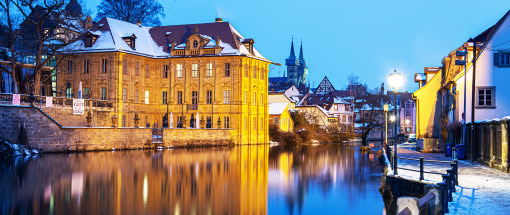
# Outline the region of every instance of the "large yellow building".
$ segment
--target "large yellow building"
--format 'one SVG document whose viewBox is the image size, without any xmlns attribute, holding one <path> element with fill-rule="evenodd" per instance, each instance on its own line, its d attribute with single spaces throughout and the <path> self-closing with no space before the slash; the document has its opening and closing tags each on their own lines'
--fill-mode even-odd
<svg viewBox="0 0 510 215">
<path fill-rule="evenodd" d="M 108 18 L 103 18 L 88 30 L 81 40 L 75 42 L 62 50 L 61 61 L 57 74 L 57 90 L 64 92 L 67 97 L 77 98 L 80 82 L 82 86 L 82 95 L 86 98 L 109 100 L 114 103 L 114 115 L 118 118 L 118 127 L 135 127 L 135 115 L 140 119 L 138 125 L 143 127 L 147 126 L 162 125 L 174 128 L 196 128 L 197 120 L 200 128 L 235 129 L 233 140 L 239 144 L 268 143 L 268 112 L 267 94 L 268 68 L 272 62 L 262 56 L 253 46 L 255 40 L 245 38 L 230 24 L 219 19 L 212 23 L 149 27 Z M 171 119 L 167 120 L 167 112 Z"/>
</svg>

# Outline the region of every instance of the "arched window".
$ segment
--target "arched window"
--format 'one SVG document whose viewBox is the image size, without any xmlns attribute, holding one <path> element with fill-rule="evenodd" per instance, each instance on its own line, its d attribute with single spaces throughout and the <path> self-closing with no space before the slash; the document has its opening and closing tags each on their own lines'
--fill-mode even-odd
<svg viewBox="0 0 510 215">
<path fill-rule="evenodd" d="M 195 40 L 193 42 L 193 47 L 196 48 L 198 47 L 198 42 L 199 41 Z"/>
</svg>

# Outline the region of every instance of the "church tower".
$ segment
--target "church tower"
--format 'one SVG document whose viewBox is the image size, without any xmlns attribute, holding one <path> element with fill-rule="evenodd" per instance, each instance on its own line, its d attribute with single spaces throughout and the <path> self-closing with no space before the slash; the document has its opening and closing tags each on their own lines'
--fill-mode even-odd
<svg viewBox="0 0 510 215">
<path fill-rule="evenodd" d="M 294 85 L 298 88 L 305 87 L 306 81 L 306 77 L 308 73 L 308 69 L 307 67 L 304 59 L 302 43 L 301 43 L 299 59 L 295 57 L 294 45 L 293 40 L 292 38 L 290 54 L 289 58 L 286 59 L 287 73 L 287 82 Z"/>
<path fill-rule="evenodd" d="M 308 73 L 308 69 L 305 62 L 303 54 L 303 50 L 302 41 L 301 43 L 299 60 L 299 64 L 297 70 L 298 75 L 297 84 L 298 87 L 305 86 L 306 82 L 306 78 Z"/>
<path fill-rule="evenodd" d="M 296 86 L 297 88 L 298 78 L 298 71 L 299 61 L 296 57 L 295 55 L 293 39 L 292 38 L 291 47 L 289 58 L 286 59 L 287 73 L 287 82 Z"/>
</svg>

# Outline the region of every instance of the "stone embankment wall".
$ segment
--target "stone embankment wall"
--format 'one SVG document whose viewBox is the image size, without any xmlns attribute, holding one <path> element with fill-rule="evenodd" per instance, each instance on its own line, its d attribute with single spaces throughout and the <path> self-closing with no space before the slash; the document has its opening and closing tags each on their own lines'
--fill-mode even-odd
<svg viewBox="0 0 510 215">
<path fill-rule="evenodd" d="M 53 107 L 42 107 L 41 109 L 47 114 L 64 126 L 81 127 L 87 127 L 87 119 L 86 119 L 88 111 L 90 111 L 92 116 L 92 127 L 112 127 L 111 117 L 112 115 L 112 108 L 85 107 L 85 114 L 73 114 L 73 110 L 72 106 L 55 106 Z"/>
<path fill-rule="evenodd" d="M 147 147 L 152 143 L 152 129 L 130 128 L 97 128 L 75 127 L 63 127 L 56 121 L 48 116 L 37 108 L 16 106 L 0 106 L 0 138 L 15 143 L 25 144 L 32 148 L 39 149 L 44 152 L 79 151 L 105 150 L 118 149 L 129 149 Z"/>
<path fill-rule="evenodd" d="M 33 107 L 20 106 L 0 105 L 0 139 L 6 140 L 13 143 L 24 144 L 32 148 L 39 149 L 44 152 L 84 151 L 143 148 L 156 146 L 153 142 L 153 136 L 152 129 L 148 128 L 128 128 L 94 127 L 90 128 L 82 126 L 78 127 L 70 127 L 65 124 L 63 125 L 57 120 L 44 111 Z M 164 129 L 162 137 L 163 143 L 157 145 L 173 147 L 210 146 L 236 144 L 240 144 L 233 141 L 236 134 L 234 129 Z M 67 115 L 65 111 L 61 114 L 56 112 L 53 114 L 61 119 Z M 67 123 L 71 122 L 73 118 L 63 119 Z"/>
<path fill-rule="evenodd" d="M 235 135 L 235 130 L 231 129 L 164 129 L 163 136 L 163 146 L 183 147 L 196 146 L 214 146 L 236 144 L 233 139 Z"/>
</svg>

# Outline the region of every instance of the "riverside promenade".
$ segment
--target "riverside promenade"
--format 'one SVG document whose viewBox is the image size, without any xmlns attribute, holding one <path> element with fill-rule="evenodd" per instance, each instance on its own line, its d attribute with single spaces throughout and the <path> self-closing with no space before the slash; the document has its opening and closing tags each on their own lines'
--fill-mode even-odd
<svg viewBox="0 0 510 215">
<path fill-rule="evenodd" d="M 476 162 L 472 163 L 468 160 L 459 160 L 458 179 L 459 184 L 456 188 L 457 193 L 453 193 L 453 201 L 449 203 L 449 214 L 510 214 L 510 201 L 507 200 L 510 196 L 510 174 L 499 171 L 480 164 Z M 422 157 L 426 160 L 435 160 L 448 161 L 452 158 L 444 156 L 444 153 L 422 153 L 415 150 L 415 144 L 405 143 L 398 146 L 398 153 L 399 157 L 414 158 L 418 158 Z M 447 173 L 444 171 L 451 167 L 446 163 L 438 163 L 424 162 L 424 171 Z M 398 161 L 399 167 L 419 170 L 419 161 L 400 159 Z M 398 175 L 419 180 L 419 172 L 398 169 Z M 428 181 L 438 182 L 442 181 L 441 175 L 431 174 L 425 174 L 425 180 Z"/>
</svg>

